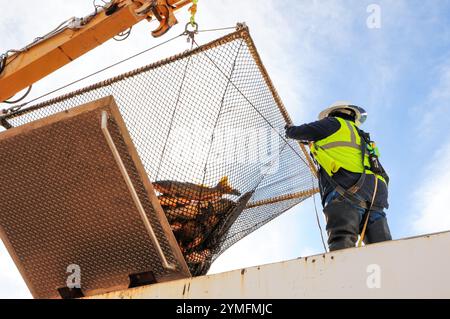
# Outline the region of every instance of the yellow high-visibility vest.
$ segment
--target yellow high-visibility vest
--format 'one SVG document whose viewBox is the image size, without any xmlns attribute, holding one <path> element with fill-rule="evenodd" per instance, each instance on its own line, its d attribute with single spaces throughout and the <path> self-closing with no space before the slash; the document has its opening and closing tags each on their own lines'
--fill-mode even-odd
<svg viewBox="0 0 450 319">
<path fill-rule="evenodd" d="M 341 168 L 354 173 L 364 173 L 364 166 L 366 166 L 366 174 L 375 174 L 369 169 L 370 165 L 368 152 L 366 152 L 363 165 L 362 161 L 361 142 L 361 138 L 354 122 L 348 121 L 338 117 L 334 117 L 340 122 L 340 127 L 338 131 L 331 135 L 323 139 L 311 144 L 311 152 L 316 160 L 329 176 L 332 176 Z M 378 175 L 376 175 L 381 181 L 385 182 L 384 178 Z"/>
</svg>

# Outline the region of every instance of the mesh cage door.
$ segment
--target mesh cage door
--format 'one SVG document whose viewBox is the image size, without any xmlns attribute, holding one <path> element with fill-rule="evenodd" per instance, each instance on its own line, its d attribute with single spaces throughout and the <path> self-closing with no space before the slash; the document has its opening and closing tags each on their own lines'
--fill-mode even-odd
<svg viewBox="0 0 450 319">
<path fill-rule="evenodd" d="M 39 298 L 59 298 L 58 289 L 66 287 L 68 283 L 80 284 L 84 296 L 130 287 L 130 278 L 136 281 L 136 275 L 143 274 L 157 282 L 189 277 L 189 271 L 152 186 L 139 158 L 113 98 L 107 97 L 7 131 L 0 135 L 1 167 L 3 179 L 1 184 L 2 204 L 0 208 L 0 235 L 34 297 Z M 110 136 L 144 213 L 140 215 L 129 188 L 104 134 L 101 123 L 102 114 L 107 114 L 107 125 Z M 144 220 L 149 221 L 160 248 L 159 252 L 145 225 Z M 165 268 L 160 252 L 175 269 Z"/>
<path fill-rule="evenodd" d="M 284 139 L 284 126 L 292 122 L 263 64 L 247 27 L 238 24 L 236 31 L 195 48 L 46 101 L 14 111 L 4 116 L 4 123 L 17 127 L 110 95 L 114 96 L 146 172 L 159 196 L 160 201 L 193 277 L 206 274 L 212 262 L 235 243 L 318 191 L 315 167 L 305 147 L 296 141 Z"/>
</svg>

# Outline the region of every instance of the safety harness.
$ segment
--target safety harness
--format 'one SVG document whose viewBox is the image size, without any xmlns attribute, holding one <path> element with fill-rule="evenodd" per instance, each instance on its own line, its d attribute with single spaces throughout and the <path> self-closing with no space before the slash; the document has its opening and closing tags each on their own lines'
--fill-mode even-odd
<svg viewBox="0 0 450 319">
<path fill-rule="evenodd" d="M 338 194 L 347 199 L 354 204 L 366 210 L 369 210 L 369 208 L 376 209 L 382 209 L 382 207 L 374 206 L 373 204 L 375 197 L 373 195 L 373 200 L 370 204 L 363 200 L 360 200 L 355 194 L 360 190 L 364 183 L 367 175 L 366 172 L 366 166 L 364 166 L 364 160 L 366 153 L 366 144 L 363 138 L 361 138 L 361 149 L 363 165 L 364 169 L 360 177 L 356 183 L 348 189 L 344 188 L 340 185 L 330 176 L 326 172 L 321 176 L 325 176 L 325 178 Z M 378 178 L 374 176 L 376 183 Z M 373 190 L 376 192 L 376 189 Z"/>
<path fill-rule="evenodd" d="M 360 146 L 363 169 L 360 177 L 356 183 L 348 189 L 346 189 L 337 183 L 326 171 L 322 174 L 328 182 L 334 189 L 336 192 L 354 204 L 366 210 L 382 210 L 384 207 L 374 206 L 374 200 L 375 200 L 379 175 L 388 183 L 388 177 L 378 160 L 378 156 L 375 151 L 374 144 L 370 139 L 370 135 L 361 130 L 355 126 L 355 128 L 360 138 Z M 366 171 L 368 168 L 374 174 L 375 182 L 374 194 L 370 203 L 360 199 L 355 194 L 360 190 L 364 183 L 367 175 Z M 330 148 L 330 144 L 335 144 L 337 147 L 345 144 L 348 142 L 334 142 L 323 147 L 316 144 L 315 147 L 321 148 L 323 150 Z M 371 147 L 368 155 L 370 167 L 365 166 L 365 158 L 368 148 L 369 144 Z"/>
</svg>

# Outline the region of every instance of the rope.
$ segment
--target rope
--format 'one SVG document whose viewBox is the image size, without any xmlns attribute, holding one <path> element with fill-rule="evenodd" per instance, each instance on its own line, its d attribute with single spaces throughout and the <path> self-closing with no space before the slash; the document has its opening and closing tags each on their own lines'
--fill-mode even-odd
<svg viewBox="0 0 450 319">
<path fill-rule="evenodd" d="M 374 174 L 375 181 L 374 190 L 371 202 L 365 221 L 358 243 L 358 247 L 361 247 L 365 236 L 366 230 L 368 223 L 370 214 L 377 192 L 378 181 L 378 177 L 375 175 Z"/>
<path fill-rule="evenodd" d="M 250 208 L 262 206 L 269 204 L 278 203 L 278 202 L 287 200 L 303 198 L 312 196 L 314 193 L 319 192 L 317 188 L 313 189 L 304 191 L 301 191 L 294 193 L 283 195 L 278 196 L 266 199 L 250 202 L 247 206 L 247 208 Z M 284 148 L 285 144 L 284 144 L 283 149 L 284 151 Z M 280 151 L 281 155 L 282 151 Z"/>
<path fill-rule="evenodd" d="M 313 201 L 315 212 L 316 219 L 320 234 L 321 238 L 322 246 L 323 244 L 324 252 L 326 253 L 328 252 L 323 234 L 323 230 L 321 225 L 318 211 L 315 197 L 315 193 L 313 193 L 312 198 L 313 196 Z M 314 179 L 313 181 L 313 188 L 314 186 Z"/>
</svg>

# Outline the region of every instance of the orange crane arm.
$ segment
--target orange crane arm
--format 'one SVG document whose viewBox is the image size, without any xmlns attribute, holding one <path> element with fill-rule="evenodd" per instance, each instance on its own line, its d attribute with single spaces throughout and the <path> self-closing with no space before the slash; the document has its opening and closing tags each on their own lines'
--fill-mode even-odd
<svg viewBox="0 0 450 319">
<path fill-rule="evenodd" d="M 180 8 L 191 3 L 191 0 L 112 0 L 104 9 L 95 14 L 82 19 L 76 19 L 68 26 L 59 31 L 44 38 L 19 51 L 5 57 L 0 75 L 0 102 L 5 101 L 24 89 L 77 58 L 131 27 L 142 20 L 155 18 L 160 21 L 160 26 L 151 34 L 155 37 L 161 36 L 177 23 L 174 12 Z"/>
</svg>

